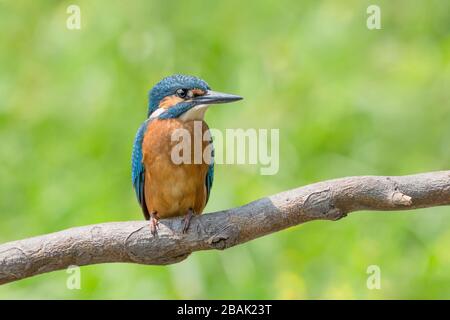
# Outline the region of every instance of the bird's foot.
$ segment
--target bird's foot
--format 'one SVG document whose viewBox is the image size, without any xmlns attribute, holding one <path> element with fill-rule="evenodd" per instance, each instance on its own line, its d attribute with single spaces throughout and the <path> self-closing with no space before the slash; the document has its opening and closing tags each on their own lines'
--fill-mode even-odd
<svg viewBox="0 0 450 320">
<path fill-rule="evenodd" d="M 150 221 L 149 219 L 150 225 L 150 230 L 153 236 L 156 236 L 157 234 L 157 229 L 159 229 L 159 217 L 158 217 L 156 212 L 152 212 L 151 214 L 150 212 Z"/>
<path fill-rule="evenodd" d="M 185 216 L 183 220 L 183 226 L 182 233 L 187 233 L 187 231 L 189 227 L 191 219 L 194 214 L 194 211 L 190 208 Z"/>
</svg>

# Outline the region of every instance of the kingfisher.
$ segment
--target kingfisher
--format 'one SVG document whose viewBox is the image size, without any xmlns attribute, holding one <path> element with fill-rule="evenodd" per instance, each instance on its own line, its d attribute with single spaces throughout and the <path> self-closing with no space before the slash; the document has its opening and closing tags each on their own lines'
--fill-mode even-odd
<svg viewBox="0 0 450 320">
<path fill-rule="evenodd" d="M 190 144 L 189 150 L 182 150 L 179 155 L 186 155 L 183 159 L 189 161 L 174 161 L 174 148 L 177 144 L 173 137 L 177 130 L 187 133 L 193 142 L 196 125 L 200 125 L 202 135 L 206 137 L 209 133 L 209 128 L 204 119 L 206 110 L 212 105 L 237 101 L 243 98 L 239 96 L 213 91 L 205 81 L 199 78 L 192 76 L 177 74 L 164 78 L 149 91 L 148 108 L 147 118 L 137 131 L 134 142 L 132 154 L 132 184 L 144 216 L 150 223 L 150 230 L 153 235 L 157 235 L 158 219 L 184 216 L 182 233 L 187 233 L 192 216 L 202 213 L 209 199 L 214 177 L 214 168 L 212 139 L 201 140 L 201 150 L 194 150 L 194 143 Z M 202 156 L 200 161 L 195 161 L 195 152 L 199 152 L 203 155 L 205 151 L 210 151 L 209 161 Z"/>
</svg>

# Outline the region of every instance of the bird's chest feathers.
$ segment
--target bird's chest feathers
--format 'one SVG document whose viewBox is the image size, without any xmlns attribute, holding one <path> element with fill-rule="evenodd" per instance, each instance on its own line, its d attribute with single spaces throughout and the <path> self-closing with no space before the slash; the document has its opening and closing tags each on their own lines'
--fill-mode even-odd
<svg viewBox="0 0 450 320">
<path fill-rule="evenodd" d="M 143 161 L 145 168 L 145 173 L 146 193 L 149 197 L 150 205 L 155 206 L 157 211 L 167 212 L 167 214 L 184 210 L 190 207 L 196 207 L 197 211 L 201 212 L 206 202 L 206 195 L 205 180 L 209 165 L 202 159 L 201 163 L 194 163 L 194 137 L 195 125 L 200 126 L 200 135 L 204 134 L 208 129 L 205 122 L 183 121 L 180 119 L 167 119 L 163 120 L 155 119 L 149 125 L 143 141 Z M 173 140 L 173 135 L 176 130 L 180 130 L 190 136 L 192 142 L 190 148 L 192 156 L 188 163 L 175 163 L 173 151 L 176 145 L 180 143 L 177 139 Z M 200 153 L 208 146 L 210 142 L 201 140 Z"/>
<path fill-rule="evenodd" d="M 204 184 L 206 173 L 208 169 L 208 164 L 203 156 L 204 151 L 209 145 L 211 141 L 204 141 L 203 137 L 208 130 L 206 123 L 202 121 L 184 121 L 180 119 L 155 119 L 149 125 L 143 141 L 143 160 L 146 171 L 155 179 L 163 179 L 165 184 L 169 181 L 187 183 L 186 181 L 197 180 Z"/>
<path fill-rule="evenodd" d="M 182 164 L 199 164 L 198 157 L 196 162 L 195 159 L 196 153 L 202 153 L 205 148 L 209 146 L 211 140 L 209 137 L 209 129 L 205 121 L 191 120 L 186 121 L 179 118 L 175 119 L 163 119 L 165 120 L 155 119 L 150 123 L 144 136 L 142 148 L 143 152 L 143 161 L 150 164 L 162 158 L 170 158 L 170 165 L 173 167 L 181 163 L 176 157 L 178 155 L 183 155 L 184 150 L 191 154 L 192 159 L 185 159 Z M 207 159 L 202 158 L 202 162 Z"/>
</svg>

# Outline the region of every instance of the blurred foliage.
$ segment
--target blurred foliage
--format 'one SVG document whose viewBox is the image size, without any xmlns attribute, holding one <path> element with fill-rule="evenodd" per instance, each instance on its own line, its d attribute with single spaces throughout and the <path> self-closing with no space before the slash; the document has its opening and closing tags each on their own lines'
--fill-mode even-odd
<svg viewBox="0 0 450 320">
<path fill-rule="evenodd" d="M 381 7 L 382 30 L 368 30 L 366 25 L 368 1 L 132 1 L 0 1 L 0 242 L 5 242 L 75 226 L 108 221 L 142 219 L 130 182 L 130 153 L 135 132 L 145 117 L 147 90 L 162 77 L 176 72 L 201 76 L 215 89 L 245 96 L 244 102 L 214 108 L 207 113 L 207 122 L 214 128 L 280 128 L 280 169 L 277 175 L 261 176 L 257 165 L 216 165 L 215 185 L 206 212 L 238 206 L 270 194 L 320 180 L 353 175 L 395 175 L 449 169 L 450 157 L 450 3 L 446 1 L 375 1 Z M 450 296 L 450 208 L 441 207 L 405 213 L 385 213 L 375 212 L 352 215 L 338 222 L 313 222 L 265 237 L 222 252 L 198 252 L 184 262 L 170 266 L 149 266 L 113 264 L 82 267 L 82 290 L 66 290 L 67 274 L 63 271 L 46 274 L 0 287 L 0 298 L 287 298 L 364 298 L 444 298 Z M 66 29 L 67 8 L 71 3 L 81 6 L 82 30 Z M 380 266 L 382 273 L 382 290 L 368 290 L 366 268 L 374 264 Z"/>
</svg>

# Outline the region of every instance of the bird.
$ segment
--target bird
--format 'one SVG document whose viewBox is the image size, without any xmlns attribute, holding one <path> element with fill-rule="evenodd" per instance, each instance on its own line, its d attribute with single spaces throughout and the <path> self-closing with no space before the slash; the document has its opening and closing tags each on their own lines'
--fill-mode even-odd
<svg viewBox="0 0 450 320">
<path fill-rule="evenodd" d="M 192 161 L 174 161 L 172 152 L 175 145 L 173 135 L 178 129 L 188 133 L 189 138 L 194 137 L 195 123 L 199 124 L 203 134 L 209 134 L 209 128 L 204 120 L 205 112 L 211 105 L 234 102 L 243 99 L 241 96 L 213 91 L 206 81 L 194 76 L 175 74 L 162 79 L 149 91 L 147 118 L 139 128 L 136 134 L 132 150 L 132 182 L 136 197 L 146 220 L 149 220 L 151 233 L 156 236 L 160 219 L 184 216 L 182 232 L 186 233 L 189 227 L 191 218 L 202 213 L 209 199 L 214 177 L 214 150 L 211 138 L 201 142 L 201 150 L 202 154 L 208 147 L 210 152 L 209 162 L 202 157 L 200 161 L 193 161 L 195 154 L 188 155 L 190 150 L 182 150 L 179 154 Z M 190 149 L 194 150 L 192 143 Z"/>
</svg>

